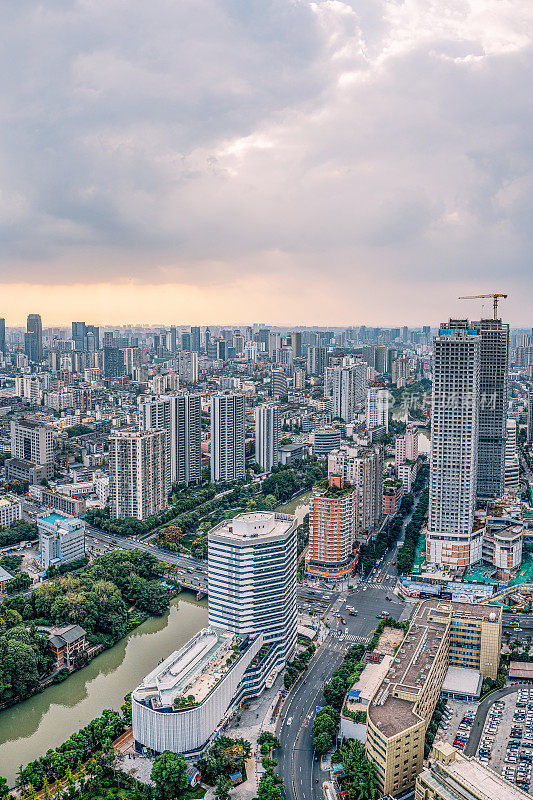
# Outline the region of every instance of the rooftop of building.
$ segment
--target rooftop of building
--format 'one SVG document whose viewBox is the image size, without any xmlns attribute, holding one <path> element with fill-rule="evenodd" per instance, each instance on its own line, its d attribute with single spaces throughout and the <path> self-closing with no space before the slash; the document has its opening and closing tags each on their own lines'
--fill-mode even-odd
<svg viewBox="0 0 533 800">
<path fill-rule="evenodd" d="M 278 540 L 294 528 L 296 521 L 294 516 L 275 512 L 263 511 L 238 514 L 231 520 L 227 520 L 220 523 L 209 532 L 209 537 L 219 537 L 240 542 L 249 542 L 249 540 L 264 539 Z"/>
<path fill-rule="evenodd" d="M 55 512 L 52 512 L 39 517 L 38 516 L 38 520 L 41 520 L 46 523 L 50 525 L 54 525 L 59 522 L 69 519 L 67 515 Z"/>
<path fill-rule="evenodd" d="M 495 771 L 483 765 L 475 758 L 469 758 L 458 752 L 450 753 L 450 749 L 455 750 L 449 744 L 439 743 L 437 748 L 442 751 L 448 763 L 444 764 L 439 760 L 433 761 L 430 769 L 423 772 L 423 779 L 429 783 L 434 788 L 438 795 L 446 800 L 456 800 L 460 796 L 466 796 L 465 792 L 458 791 L 458 787 L 453 785 L 456 782 L 463 787 L 467 788 L 469 796 L 473 798 L 483 798 L 483 800 L 525 800 L 532 796 L 507 781 Z M 452 782 L 452 787 L 447 785 L 446 774 Z"/>
<path fill-rule="evenodd" d="M 414 615 L 407 635 L 398 650 L 369 709 L 372 723 L 388 737 L 392 736 L 412 726 L 421 719 L 413 712 L 414 704 L 420 693 L 446 633 L 450 618 L 456 619 L 496 621 L 501 618 L 502 609 L 474 604 L 429 599 L 420 603 Z M 394 696 L 394 692 L 411 695 L 413 700 L 400 700 Z"/>
<path fill-rule="evenodd" d="M 0 497 L 0 508 L 6 507 L 10 506 L 15 505 L 21 502 L 20 499 L 9 496 L 3 495 L 5 496 Z"/>
<path fill-rule="evenodd" d="M 0 581 L 8 581 L 13 579 L 13 576 L 9 573 L 2 567 L 0 567 Z"/>
<path fill-rule="evenodd" d="M 154 708 L 184 707 L 201 703 L 229 671 L 240 654 L 239 640 L 233 633 L 211 626 L 201 630 L 179 650 L 175 651 L 146 676 L 132 695 L 138 701 L 149 700 Z"/>
<path fill-rule="evenodd" d="M 313 491 L 320 494 L 323 497 L 329 499 L 338 499 L 355 492 L 355 487 L 351 484 L 345 481 L 341 487 L 330 483 L 327 478 L 323 480 L 318 482 L 313 487 Z"/>
</svg>

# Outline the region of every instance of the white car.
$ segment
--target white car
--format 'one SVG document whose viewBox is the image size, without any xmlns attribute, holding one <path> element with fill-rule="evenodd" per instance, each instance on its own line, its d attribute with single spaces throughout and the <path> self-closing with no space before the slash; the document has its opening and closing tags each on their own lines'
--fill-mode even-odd
<svg viewBox="0 0 533 800">
<path fill-rule="evenodd" d="M 289 726 L 293 723 L 292 722 L 293 717 L 292 716 L 288 718 L 286 722 L 286 725 Z"/>
</svg>

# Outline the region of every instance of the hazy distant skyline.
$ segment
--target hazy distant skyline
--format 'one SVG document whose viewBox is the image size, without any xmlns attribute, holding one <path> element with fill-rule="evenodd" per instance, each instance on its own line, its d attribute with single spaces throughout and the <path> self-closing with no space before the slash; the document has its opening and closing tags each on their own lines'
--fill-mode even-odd
<svg viewBox="0 0 533 800">
<path fill-rule="evenodd" d="M 502 317 L 516 327 L 531 326 L 530 300 L 533 289 L 533 170 L 531 78 L 533 7 L 527 0 L 224 0 L 130 0 L 108 0 L 104 3 L 20 0 L 3 8 L 4 52 L 0 88 L 4 124 L 0 138 L 0 314 L 9 325 L 24 324 L 28 313 L 41 313 L 45 327 L 84 319 L 95 324 L 122 324 L 137 320 L 183 324 L 227 324 L 236 319 L 260 320 L 273 325 L 436 325 L 450 315 L 480 317 L 482 301 L 457 301 L 459 295 L 503 290 L 510 295 L 500 306 Z M 491 301 L 485 301 L 484 315 L 491 316 Z"/>
</svg>

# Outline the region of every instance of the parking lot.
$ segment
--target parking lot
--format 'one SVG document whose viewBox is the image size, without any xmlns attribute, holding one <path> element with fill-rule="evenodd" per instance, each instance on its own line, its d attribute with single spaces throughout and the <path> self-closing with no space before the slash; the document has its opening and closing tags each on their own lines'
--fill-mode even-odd
<svg viewBox="0 0 533 800">
<path fill-rule="evenodd" d="M 438 739 L 447 741 L 459 749 L 463 749 L 468 739 L 477 708 L 477 703 L 459 701 L 457 700 L 447 699 L 447 707 L 437 734 Z"/>
<path fill-rule="evenodd" d="M 525 791 L 530 792 L 533 755 L 533 689 L 524 686 L 515 693 L 506 696 L 495 702 L 489 710 L 477 754 L 480 761 L 489 766 Z"/>
</svg>

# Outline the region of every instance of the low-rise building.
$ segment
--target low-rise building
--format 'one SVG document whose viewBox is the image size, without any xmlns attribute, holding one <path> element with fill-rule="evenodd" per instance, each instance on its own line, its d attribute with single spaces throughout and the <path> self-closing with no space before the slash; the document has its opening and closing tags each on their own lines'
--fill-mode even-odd
<svg viewBox="0 0 533 800">
<path fill-rule="evenodd" d="M 57 566 L 83 558 L 85 554 L 85 522 L 79 519 L 54 512 L 41 515 L 36 519 L 39 535 L 39 553 L 41 566 L 45 569 L 52 565 Z"/>
<path fill-rule="evenodd" d="M 5 495 L 0 498 L 0 527 L 7 527 L 16 521 L 20 520 L 22 517 L 22 504 L 20 499 L 11 495 Z"/>
<path fill-rule="evenodd" d="M 429 766 L 425 768 L 417 778 L 415 792 L 415 800 L 526 800 L 532 796 L 506 780 L 494 770 L 482 764 L 475 758 L 465 756 L 448 743 L 440 742 L 433 747 Z"/>
<path fill-rule="evenodd" d="M 200 753 L 207 747 L 213 736 L 241 699 L 242 681 L 244 674 L 263 644 L 263 635 L 242 639 L 230 632 L 211 626 L 200 631 L 183 647 L 169 656 L 152 671 L 132 693 L 132 729 L 137 751 L 147 750 L 152 753 L 160 753 L 166 750 L 191 755 Z"/>
<path fill-rule="evenodd" d="M 69 494 L 49 489 L 38 485 L 31 486 L 30 496 L 46 507 L 71 516 L 79 517 L 84 515 L 86 511 L 86 500 L 82 497 L 76 497 Z M 73 488 L 77 484 L 71 484 Z"/>
<path fill-rule="evenodd" d="M 56 668 L 73 666 L 77 657 L 88 649 L 88 645 L 86 637 L 86 631 L 78 625 L 71 625 L 62 628 L 49 637 L 48 642 L 51 649 L 54 655 Z"/>
<path fill-rule="evenodd" d="M 460 603 L 426 600 L 419 605 L 413 617 L 408 633 L 396 654 L 368 709 L 367 722 L 366 755 L 375 765 L 379 787 L 384 794 L 397 795 L 413 786 L 423 767 L 425 733 L 430 721 L 450 666 L 457 666 L 477 671 L 484 677 L 496 678 L 501 650 L 502 607 L 486 607 L 471 603 Z"/>
<path fill-rule="evenodd" d="M 0 596 L 6 593 L 8 583 L 13 579 L 13 576 L 4 569 L 5 568 L 0 567 Z"/>
</svg>

